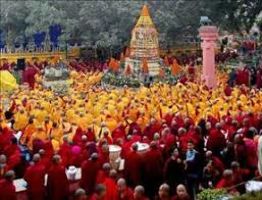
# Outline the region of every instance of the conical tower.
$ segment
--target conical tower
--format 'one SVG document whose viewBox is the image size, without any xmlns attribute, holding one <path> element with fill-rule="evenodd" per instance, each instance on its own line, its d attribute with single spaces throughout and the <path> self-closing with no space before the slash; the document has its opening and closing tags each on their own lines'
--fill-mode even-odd
<svg viewBox="0 0 262 200">
<path fill-rule="evenodd" d="M 130 45 L 130 58 L 136 58 L 134 59 L 141 58 L 154 58 L 159 57 L 159 51 L 158 34 L 149 12 L 147 5 L 144 5 L 141 11 L 140 16 L 135 26 L 132 31 L 132 35 Z"/>
<path fill-rule="evenodd" d="M 135 26 L 132 31 L 130 45 L 130 54 L 129 58 L 126 58 L 126 62 L 125 66 L 129 65 L 130 66 L 131 66 L 133 71 L 139 73 L 141 72 L 141 67 L 143 62 L 146 58 L 148 64 L 149 74 L 153 76 L 158 74 L 160 65 L 159 48 L 158 37 L 158 33 L 150 15 L 149 10 L 147 5 L 144 5 L 141 10 L 140 15 L 137 21 Z"/>
</svg>

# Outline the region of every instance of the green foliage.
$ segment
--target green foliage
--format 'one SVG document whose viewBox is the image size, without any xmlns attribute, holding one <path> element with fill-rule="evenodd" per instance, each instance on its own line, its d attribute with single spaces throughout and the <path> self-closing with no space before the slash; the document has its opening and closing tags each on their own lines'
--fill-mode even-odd
<svg viewBox="0 0 262 200">
<path fill-rule="evenodd" d="M 260 192 L 256 192 L 248 193 L 238 197 L 233 198 L 232 200 L 261 200 L 262 198 L 262 191 Z"/>
<path fill-rule="evenodd" d="M 226 194 L 224 190 L 216 189 L 206 189 L 204 190 L 197 195 L 197 199 L 200 200 L 222 200 L 222 199 L 225 195 Z"/>
<path fill-rule="evenodd" d="M 129 44 L 130 34 L 132 29 L 139 15 L 141 7 L 146 2 L 149 6 L 151 14 L 159 33 L 160 44 L 165 46 L 172 45 L 174 41 L 179 41 L 186 35 L 196 37 L 199 24 L 200 16 L 209 16 L 213 23 L 222 28 L 231 31 L 248 30 L 253 24 L 261 11 L 262 4 L 262 0 L 213 0 L 215 1 L 207 0 L 188 1 L 184 0 L 156 1 L 98 1 L 75 1 L 71 0 L 63 1 L 48 1 L 44 0 L 34 1 L 20 1 L 22 0 L 13 1 L 1 0 L 0 11 L 0 29 L 5 31 L 8 36 L 8 43 L 10 44 L 18 37 L 25 36 L 30 36 L 39 30 L 44 31 L 48 31 L 48 26 L 55 23 L 59 23 L 63 29 L 63 35 L 61 41 L 66 40 L 79 41 L 88 46 L 109 47 L 113 48 Z"/>
<path fill-rule="evenodd" d="M 123 74 L 123 71 L 119 73 L 115 73 L 110 71 L 106 73 L 105 73 L 102 78 L 102 83 L 119 87 L 128 86 L 128 87 L 137 88 L 141 86 L 142 82 L 136 76 L 132 76 L 132 75 L 127 76 Z M 180 74 L 177 76 L 173 76 L 169 68 L 165 68 L 165 77 L 155 76 L 153 80 L 154 82 L 158 82 L 165 83 L 173 85 L 176 84 L 178 79 L 182 74 Z"/>
<path fill-rule="evenodd" d="M 125 86 L 125 85 L 129 87 L 136 88 L 140 87 L 140 85 L 141 85 L 139 80 L 135 78 L 128 76 L 123 75 L 121 74 L 117 74 L 109 72 L 103 76 L 101 82 L 107 85 L 112 85 L 117 87 L 121 87 Z"/>
</svg>

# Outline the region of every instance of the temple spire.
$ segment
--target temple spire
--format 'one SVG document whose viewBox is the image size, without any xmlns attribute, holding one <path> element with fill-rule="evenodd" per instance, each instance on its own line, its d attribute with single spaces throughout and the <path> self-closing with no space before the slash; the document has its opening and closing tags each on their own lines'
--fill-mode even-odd
<svg viewBox="0 0 262 200">
<path fill-rule="evenodd" d="M 148 6 L 145 4 L 142 9 L 140 15 L 141 16 L 150 16 L 149 13 Z"/>
<path fill-rule="evenodd" d="M 143 27 L 148 26 L 155 27 L 150 15 L 149 12 L 148 6 L 145 4 L 142 8 L 140 14 L 140 15 L 135 27 Z"/>
</svg>

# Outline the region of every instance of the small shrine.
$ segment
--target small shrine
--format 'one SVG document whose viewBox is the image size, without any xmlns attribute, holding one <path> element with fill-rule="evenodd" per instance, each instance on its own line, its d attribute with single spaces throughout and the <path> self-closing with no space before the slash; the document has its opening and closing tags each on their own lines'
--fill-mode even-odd
<svg viewBox="0 0 262 200">
<path fill-rule="evenodd" d="M 161 60 L 159 54 L 159 50 L 158 33 L 153 22 L 148 9 L 147 5 L 144 5 L 141 11 L 140 16 L 135 26 L 132 31 L 131 39 L 130 44 L 130 50 L 129 54 L 125 59 L 125 69 L 131 70 L 134 75 L 147 74 L 150 76 L 158 76 L 161 64 L 160 63 Z"/>
</svg>

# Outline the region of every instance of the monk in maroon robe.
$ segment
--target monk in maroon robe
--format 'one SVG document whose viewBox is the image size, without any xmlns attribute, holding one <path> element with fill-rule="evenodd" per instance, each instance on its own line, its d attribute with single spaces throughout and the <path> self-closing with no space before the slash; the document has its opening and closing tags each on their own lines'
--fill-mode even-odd
<svg viewBox="0 0 262 200">
<path fill-rule="evenodd" d="M 96 178 L 96 184 L 102 184 L 104 183 L 105 179 L 109 177 L 110 170 L 111 168 L 110 163 L 104 163 L 101 170 L 99 170 Z"/>
<path fill-rule="evenodd" d="M 22 76 L 23 82 L 27 82 L 32 90 L 33 88 L 34 90 L 35 82 L 35 76 L 38 72 L 39 71 L 35 68 L 37 67 L 35 67 L 30 64 L 28 64 L 28 65 L 24 71 L 23 70 L 23 74 Z"/>
<path fill-rule="evenodd" d="M 53 161 L 53 165 L 50 168 L 48 173 L 47 188 L 48 195 L 48 199 L 53 200 L 64 200 L 68 198 L 69 192 L 69 183 L 66 175 L 64 166 L 62 165 L 61 164 L 61 157 L 58 155 L 54 155 L 52 161 Z"/>
<path fill-rule="evenodd" d="M 95 142 L 96 141 L 96 137 L 94 131 L 91 127 L 88 127 L 87 131 L 85 135 L 87 136 L 87 141 L 90 142 Z"/>
<path fill-rule="evenodd" d="M 73 138 L 73 143 L 76 144 L 80 145 L 82 142 L 82 136 L 85 135 L 84 129 L 83 131 L 81 127 L 78 127 L 76 130 L 76 131 Z"/>
<path fill-rule="evenodd" d="M 96 186 L 95 193 L 91 196 L 90 200 L 107 200 L 106 197 L 106 188 L 103 184 L 99 184 Z"/>
<path fill-rule="evenodd" d="M 143 186 L 139 185 L 135 187 L 134 192 L 134 200 L 149 200 L 145 195 L 145 191 Z"/>
<path fill-rule="evenodd" d="M 9 71 L 11 67 L 10 66 L 10 65 L 6 59 L 5 59 L 3 64 L 0 68 L 0 70 L 8 70 Z"/>
<path fill-rule="evenodd" d="M 132 152 L 131 150 L 128 154 L 127 152 L 125 163 L 125 177 L 129 186 L 135 187 L 137 185 L 141 184 L 141 179 L 142 163 L 142 159 L 141 155 L 137 152 L 138 148 L 138 146 L 137 144 L 133 144 L 132 147 Z"/>
<path fill-rule="evenodd" d="M 119 124 L 112 132 L 112 133 L 113 142 L 115 143 L 119 138 L 124 139 L 126 135 L 125 130 L 125 126 L 123 124 Z"/>
<path fill-rule="evenodd" d="M 117 196 L 116 200 L 133 200 L 133 192 L 127 185 L 125 179 L 121 178 L 117 181 Z"/>
<path fill-rule="evenodd" d="M 172 200 L 191 200 L 191 198 L 187 191 L 185 186 L 181 184 L 177 186 L 176 190 L 176 194 L 173 198 L 172 196 Z"/>
<path fill-rule="evenodd" d="M 223 173 L 223 176 L 218 182 L 215 187 L 217 189 L 228 188 L 232 188 L 230 187 L 234 186 L 233 174 L 232 170 L 227 170 L 229 169 L 225 170 Z M 231 189 L 234 191 L 235 191 L 235 188 Z"/>
<path fill-rule="evenodd" d="M 226 140 L 224 135 L 221 131 L 221 124 L 217 123 L 215 129 L 211 129 L 210 133 L 209 131 L 209 136 L 207 142 L 207 149 L 212 151 L 215 155 L 220 155 L 220 151 L 224 148 L 226 144 Z"/>
<path fill-rule="evenodd" d="M 11 169 L 12 169 L 20 164 L 21 160 L 21 155 L 20 150 L 17 144 L 17 139 L 13 137 L 11 140 L 11 144 L 7 146 L 4 150 L 4 152 L 7 157 L 8 158 L 7 163 L 10 168 Z"/>
<path fill-rule="evenodd" d="M 149 151 L 145 153 L 144 158 L 143 156 L 144 175 L 143 179 L 145 188 L 146 188 L 146 193 L 147 191 L 149 197 L 152 198 L 157 190 L 162 180 L 163 170 L 163 165 L 164 165 L 162 156 L 161 152 L 158 148 L 156 142 L 151 142 Z"/>
<path fill-rule="evenodd" d="M 117 174 L 116 170 L 112 169 L 109 173 L 109 177 L 106 177 L 104 180 L 103 185 L 107 186 L 106 187 L 106 200 L 115 200 L 117 197 L 117 185 L 116 180 Z"/>
<path fill-rule="evenodd" d="M 7 164 L 7 157 L 3 154 L 1 154 L 0 157 L 0 181 L 3 177 L 4 179 L 4 176 L 6 173 L 10 168 Z"/>
<path fill-rule="evenodd" d="M 5 148 L 9 145 L 12 137 L 13 137 L 12 132 L 12 130 L 7 127 L 2 128 L 1 126 L 0 128 L 0 152 L 3 152 Z"/>
<path fill-rule="evenodd" d="M 69 160 L 71 153 L 71 148 L 69 143 L 67 137 L 64 137 L 63 140 L 62 146 L 61 144 L 60 147 L 58 154 L 61 156 L 62 160 L 62 164 L 65 166 L 68 166 L 69 162 L 70 158 Z"/>
<path fill-rule="evenodd" d="M 82 171 L 82 177 L 80 182 L 80 186 L 88 193 L 86 194 L 92 194 L 94 191 L 97 177 L 100 166 L 98 159 L 98 157 L 97 153 L 93 153 L 90 158 L 89 160 L 84 161 L 84 162 L 81 167 Z"/>
<path fill-rule="evenodd" d="M 39 154 L 35 154 L 33 157 L 33 165 L 28 167 L 25 173 L 24 178 L 27 183 L 28 184 L 27 189 L 28 196 L 30 200 L 44 200 L 45 198 L 45 188 L 44 184 L 45 172 L 45 166 L 43 165 L 39 162 L 41 157 L 40 156 Z"/>
<path fill-rule="evenodd" d="M 15 174 L 14 171 L 9 171 L 5 174 L 5 178 L 2 180 L 0 180 L 0 199 L 3 200 L 15 200 L 17 199 L 16 196 L 15 186 L 13 184 L 13 179 L 15 178 Z"/>
</svg>

